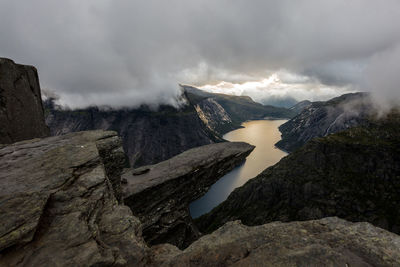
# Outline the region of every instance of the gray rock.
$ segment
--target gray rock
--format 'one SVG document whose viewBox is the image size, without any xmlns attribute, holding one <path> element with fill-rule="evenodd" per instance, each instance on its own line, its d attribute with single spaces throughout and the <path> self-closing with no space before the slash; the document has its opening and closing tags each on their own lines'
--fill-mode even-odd
<svg viewBox="0 0 400 267">
<path fill-rule="evenodd" d="M 121 177 L 127 180 L 127 184 L 123 185 L 124 191 L 124 201 L 143 224 L 143 235 L 148 244 L 170 243 L 182 248 L 186 246 L 199 237 L 199 232 L 192 222 L 188 207 L 191 202 L 205 194 L 213 183 L 244 160 L 255 147 L 246 143 L 238 142 L 224 142 L 195 148 L 184 152 L 168 160 L 154 165 L 142 167 L 138 170 L 127 169 Z"/>
<path fill-rule="evenodd" d="M 145 106 L 134 109 L 118 109 L 91 107 L 81 109 L 71 110 L 63 108 L 54 104 L 51 99 L 45 100 L 46 116 L 46 122 L 49 126 L 51 131 L 51 135 L 60 135 L 73 132 L 99 129 L 117 131 L 123 142 L 123 147 L 132 167 L 138 167 L 150 164 L 154 164 L 172 157 L 188 149 L 221 141 L 222 139 L 213 134 L 204 124 L 199 118 L 195 109 L 191 104 L 178 109 L 171 106 L 160 106 L 157 111 Z"/>
<path fill-rule="evenodd" d="M 200 118 L 206 126 L 210 128 L 210 129 L 218 134 L 220 134 L 228 130 L 232 130 L 236 128 L 232 124 L 232 120 L 229 115 L 225 110 L 215 99 L 211 98 L 206 98 L 195 105 L 195 108 Z"/>
<path fill-rule="evenodd" d="M 141 236 L 142 225 L 127 206 L 119 204 L 113 193 L 121 194 L 119 185 L 114 183 L 110 177 L 117 181 L 123 167 L 123 158 L 120 141 L 115 132 L 92 131 L 75 133 L 61 136 L 25 141 L 6 146 L 0 144 L 0 266 L 231 266 L 347 266 L 400 266 L 400 237 L 366 223 L 350 223 L 337 218 L 330 218 L 314 221 L 283 223 L 276 222 L 254 227 L 247 227 L 238 222 L 229 222 L 210 235 L 205 235 L 183 251 L 170 244 L 161 244 L 148 248 Z M 251 148 L 248 144 L 236 143 L 222 149 L 215 146 L 199 149 L 191 157 L 182 155 L 172 168 L 165 166 L 159 169 L 154 181 L 143 181 L 144 187 L 138 186 L 138 191 L 146 191 L 145 186 L 153 190 L 159 186 L 170 183 L 175 193 L 193 192 L 189 183 L 183 182 L 181 186 L 172 182 L 181 180 L 181 174 L 190 170 L 184 164 L 178 165 L 179 161 L 190 163 L 198 162 L 201 167 L 209 166 L 215 174 L 220 168 L 224 169 L 235 161 L 213 163 L 236 150 L 240 152 Z M 203 182 L 203 175 L 195 176 L 200 172 L 208 175 L 207 169 L 193 170 L 192 177 Z M 201 154 L 208 151 L 208 158 L 202 158 Z M 150 171 L 142 175 L 150 175 L 155 170 L 150 167 Z M 154 204 L 143 202 L 139 205 L 150 206 Z M 165 178 L 168 172 L 176 176 Z"/>
<path fill-rule="evenodd" d="M 124 165 L 125 157 L 121 148 L 121 141 L 115 132 L 92 131 L 94 132 L 82 132 L 60 136 L 19 142 L 0 148 L 0 237 L 0 266 L 103 266 L 138 263 L 143 259 L 146 248 L 140 236 L 140 221 L 132 215 L 128 207 L 119 205 L 115 196 L 121 195 L 120 174 Z"/>
<path fill-rule="evenodd" d="M 170 245 L 159 245 L 152 248 L 152 265 L 159 266 L 297 266 L 400 266 L 400 237 L 394 234 L 373 226 L 368 223 L 351 223 L 334 217 L 313 221 L 285 223 L 275 222 L 259 226 L 249 227 L 242 225 L 239 221 L 229 222 L 211 234 L 204 236 L 182 252 Z"/>
<path fill-rule="evenodd" d="M 0 58 L 0 144 L 6 144 L 39 137 L 44 137 L 49 135 L 49 128 L 45 125 L 39 80 L 36 68 L 31 66 L 16 64 L 11 59 Z"/>
<path fill-rule="evenodd" d="M 297 114 L 301 113 L 303 110 L 311 106 L 312 104 L 312 102 L 308 100 L 304 100 L 304 101 L 299 102 L 293 106 L 289 108 L 289 109 Z"/>
<path fill-rule="evenodd" d="M 293 107 L 293 111 L 300 110 L 299 114 L 279 127 L 282 134 L 282 140 L 276 143 L 276 146 L 286 151 L 291 152 L 299 148 L 312 139 L 318 137 L 322 137 L 361 125 L 367 121 L 367 118 L 375 112 L 370 96 L 366 93 L 352 93 L 337 97 L 325 102 L 310 102 L 304 101 Z"/>
</svg>

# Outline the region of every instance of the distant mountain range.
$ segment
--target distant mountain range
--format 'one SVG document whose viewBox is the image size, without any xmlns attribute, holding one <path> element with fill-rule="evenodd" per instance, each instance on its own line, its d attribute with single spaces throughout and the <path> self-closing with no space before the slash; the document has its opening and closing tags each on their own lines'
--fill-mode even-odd
<svg viewBox="0 0 400 267">
<path fill-rule="evenodd" d="M 240 127 L 241 123 L 247 120 L 260 119 L 265 117 L 280 118 L 290 118 L 296 114 L 285 108 L 278 108 L 270 106 L 264 106 L 255 102 L 249 97 L 207 93 L 193 87 L 183 86 L 183 95 L 188 104 L 179 109 L 169 106 L 160 106 L 156 111 L 144 106 L 134 109 L 115 109 L 94 107 L 72 110 L 64 108 L 55 104 L 53 99 L 48 99 L 44 103 L 46 123 L 50 129 L 51 135 L 60 135 L 72 132 L 99 129 L 117 131 L 122 138 L 124 149 L 129 158 L 130 166 L 137 167 L 160 162 L 191 148 L 216 142 L 223 142 L 222 135 L 227 132 Z"/>
<path fill-rule="evenodd" d="M 275 119 L 280 118 L 291 118 L 295 116 L 296 112 L 286 108 L 265 105 L 255 102 L 248 96 L 236 96 L 232 95 L 208 93 L 191 86 L 181 85 L 191 103 L 199 110 L 203 121 L 210 126 L 213 130 L 219 134 L 223 134 L 229 131 L 241 127 L 240 124 L 247 120 L 254 120 L 267 118 L 271 118 Z"/>
<path fill-rule="evenodd" d="M 145 107 L 130 109 L 104 110 L 97 107 L 91 107 L 83 109 L 71 110 L 66 110 L 54 105 L 49 99 L 45 102 L 45 115 L 46 123 L 50 129 L 51 135 L 60 135 L 72 132 L 100 129 L 117 131 L 123 140 L 123 146 L 131 165 L 136 167 L 156 163 L 162 161 L 191 148 L 222 141 L 222 139 L 217 136 L 205 126 L 198 116 L 196 111 L 192 105 L 188 105 L 179 110 L 169 106 L 160 106 L 157 112 Z"/>
<path fill-rule="evenodd" d="M 293 111 L 294 113 L 298 114 L 303 111 L 303 110 L 313 104 L 312 103 L 312 102 L 308 100 L 304 100 L 304 101 L 299 102 L 289 108 L 289 110 Z"/>
</svg>

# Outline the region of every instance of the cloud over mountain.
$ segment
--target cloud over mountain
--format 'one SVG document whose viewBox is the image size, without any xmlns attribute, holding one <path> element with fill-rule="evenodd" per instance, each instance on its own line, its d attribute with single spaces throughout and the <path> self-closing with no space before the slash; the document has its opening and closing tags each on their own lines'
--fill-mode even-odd
<svg viewBox="0 0 400 267">
<path fill-rule="evenodd" d="M 9 57 L 18 62 L 35 65 L 39 69 L 42 87 L 54 90 L 64 102 L 73 107 L 95 104 L 106 104 L 114 106 L 134 106 L 143 103 L 175 103 L 179 92 L 178 82 L 199 85 L 216 84 L 222 81 L 230 83 L 241 83 L 266 79 L 283 69 L 289 73 L 307 79 L 320 86 L 321 96 L 325 93 L 322 89 L 342 91 L 349 88 L 372 91 L 386 99 L 395 99 L 399 97 L 400 37 L 400 2 L 396 0 L 379 1 L 347 0 L 328 1 L 306 0 L 293 1 L 285 0 L 276 1 L 212 0 L 193 1 L 173 0 L 169 1 L 153 0 L 140 1 L 117 0 L 58 1 L 44 0 L 28 1 L 2 0 L 0 4 L 0 56 Z M 304 82 L 300 82 L 296 88 L 302 87 Z"/>
</svg>

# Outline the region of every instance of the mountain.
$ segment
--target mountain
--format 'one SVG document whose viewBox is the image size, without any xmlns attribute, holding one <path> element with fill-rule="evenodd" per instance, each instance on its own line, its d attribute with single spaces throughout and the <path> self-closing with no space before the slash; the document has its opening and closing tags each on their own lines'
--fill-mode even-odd
<svg viewBox="0 0 400 267">
<path fill-rule="evenodd" d="M 265 105 L 269 105 L 277 107 L 280 107 L 289 108 L 297 104 L 298 102 L 295 98 L 288 96 L 270 96 L 268 97 L 260 100 L 260 104 L 261 103 Z"/>
<path fill-rule="evenodd" d="M 303 110 L 313 104 L 312 103 L 312 102 L 308 100 L 304 100 L 304 101 L 299 102 L 296 104 L 290 107 L 289 110 L 290 110 L 296 113 L 297 114 L 301 113 Z"/>
<path fill-rule="evenodd" d="M 209 213 L 197 219 L 196 223 L 201 231 L 208 232 L 215 229 L 228 221 L 240 220 L 247 225 L 257 225 L 274 221 L 290 221 L 316 219 L 331 216 L 335 216 L 352 221 L 366 221 L 380 227 L 396 233 L 400 233 L 400 212 L 398 208 L 400 204 L 400 112 L 393 111 L 386 118 L 376 119 L 371 119 L 364 125 L 321 138 L 315 138 L 299 149 L 285 157 L 280 162 L 266 170 L 256 177 L 250 180 L 243 186 L 233 191 L 226 201 L 222 203 Z"/>
<path fill-rule="evenodd" d="M 51 135 L 59 135 L 71 132 L 100 129 L 117 131 L 122 138 L 124 148 L 129 158 L 130 164 L 134 167 L 157 163 L 172 157 L 188 149 L 216 142 L 223 141 L 221 136 L 227 132 L 240 127 L 241 122 L 253 119 L 261 119 L 267 116 L 276 118 L 292 116 L 294 113 L 284 108 L 278 108 L 270 106 L 264 106 L 255 102 L 249 97 L 207 93 L 192 87 L 184 86 L 183 98 L 187 99 L 187 104 L 179 109 L 169 106 L 161 106 L 156 111 L 144 106 L 134 109 L 115 109 L 94 107 L 72 110 L 57 106 L 51 98 L 44 101 L 46 123 L 49 127 Z"/>
<path fill-rule="evenodd" d="M 214 131 L 221 135 L 227 132 L 240 127 L 241 123 L 247 120 L 254 120 L 267 118 L 290 118 L 296 115 L 296 113 L 286 108 L 263 105 L 253 101 L 249 96 L 236 96 L 232 95 L 208 93 L 191 86 L 181 85 L 191 103 L 202 113 L 201 117 L 206 124 L 209 124 Z"/>
<path fill-rule="evenodd" d="M 60 135 L 73 132 L 99 129 L 106 130 L 114 130 L 122 137 L 124 149 L 129 159 L 130 165 L 136 167 L 156 163 L 174 156 L 190 148 L 222 141 L 223 140 L 208 129 L 200 119 L 193 105 L 187 105 L 179 109 L 169 106 L 162 106 L 156 111 L 144 106 L 136 109 L 103 109 L 96 107 L 92 107 L 73 110 L 65 109 L 54 104 L 53 100 L 49 99 L 45 101 L 45 107 L 46 123 L 50 129 L 51 135 Z"/>
<path fill-rule="evenodd" d="M 0 145 L 0 251 L 0 266 L 8 267 L 31 266 L 227 266 L 235 264 L 241 266 L 298 266 L 300 262 L 305 266 L 390 266 L 397 266 L 400 261 L 400 237 L 366 223 L 352 223 L 336 218 L 326 218 L 314 221 L 283 223 L 276 222 L 248 228 L 237 221 L 228 223 L 213 233 L 202 237 L 183 250 L 166 243 L 149 247 L 142 237 L 143 222 L 132 214 L 131 208 L 117 201 L 124 157 L 120 139 L 115 132 L 89 131 L 20 142 L 9 145 Z M 150 202 L 138 207 L 144 209 L 155 205 L 169 205 L 160 202 L 158 198 L 149 198 Z M 196 188 L 188 187 L 184 194 L 196 194 Z M 159 223 L 170 223 L 168 216 Z M 208 177 L 200 175 L 195 179 L 202 180 Z M 218 168 L 205 170 L 218 172 Z"/>
<path fill-rule="evenodd" d="M 149 239 L 162 237 L 160 241 L 183 240 L 191 232 L 184 225 L 196 228 L 188 216 L 188 202 L 204 194 L 211 183 L 241 162 L 254 147 L 247 144 L 226 142 L 195 148 L 162 163 L 131 170 L 124 168 L 126 160 L 121 140 L 116 132 L 98 130 L 79 132 L 0 145 L 0 266 L 239 266 L 398 266 L 400 262 L 400 237 L 366 222 L 353 223 L 334 217 L 308 221 L 284 223 L 275 222 L 249 228 L 238 221 L 227 223 L 209 235 L 205 235 L 182 250 L 172 244 L 164 243 L 150 247 L 143 237 Z M 275 175 L 295 174 L 264 188 L 262 182 L 236 206 L 243 215 L 243 204 L 248 204 L 251 210 L 251 196 L 260 205 L 248 219 L 254 220 L 269 212 L 268 203 L 277 202 L 274 213 L 290 211 L 284 218 L 290 218 L 298 212 L 304 215 L 319 213 L 325 205 L 345 212 L 352 209 L 354 214 L 364 212 L 366 217 L 374 215 L 378 223 L 386 224 L 396 230 L 398 221 L 399 135 L 398 126 L 399 116 L 394 114 L 382 122 L 373 122 L 366 128 L 351 128 L 351 134 L 331 135 L 318 141 L 327 148 L 313 149 L 297 160 L 290 161 L 286 168 L 277 171 Z M 338 180 L 335 194 L 330 194 L 332 179 L 338 172 L 350 175 Z M 41 97 L 23 89 L 26 104 L 37 101 Z M 98 116 L 99 109 L 93 108 L 93 112 L 78 109 L 76 116 Z M 32 109 L 31 117 L 43 120 L 40 125 L 44 125 L 42 109 Z M 314 202 L 309 209 L 300 209 L 305 197 Z M 269 191 L 277 193 L 267 204 L 261 200 Z M 311 180 L 299 189 L 306 178 L 300 176 L 311 169 Z M 7 87 L 2 87 L 2 92 L 16 89 L 9 82 Z M 318 169 L 332 170 L 322 177 Z M 98 119 L 85 119 L 81 123 L 94 122 Z M 120 111 L 113 113 L 110 109 L 108 113 L 118 117 Z M 143 108 L 134 112 L 150 112 Z M 55 110 L 62 112 L 53 106 L 48 115 Z M 168 112 L 169 108 L 162 108 L 161 112 Z M 317 143 L 318 138 L 307 144 Z M 299 150 L 288 157 L 295 157 Z M 361 177 L 358 172 L 368 173 Z"/>
<path fill-rule="evenodd" d="M 364 123 L 367 117 L 371 115 L 374 111 L 369 94 L 365 93 L 351 93 L 337 97 L 325 102 L 301 102 L 297 105 L 291 108 L 292 112 L 300 111 L 300 113 L 279 127 L 282 134 L 282 139 L 275 145 L 281 149 L 290 152 L 302 146 L 310 140 L 316 137 L 321 137 L 347 129 Z"/>
<path fill-rule="evenodd" d="M 11 60 L 6 58 L 0 58 L 0 144 L 5 144 L 38 137 L 44 137 L 49 135 L 49 128 L 45 125 L 39 80 L 36 67 L 18 64 Z"/>
</svg>

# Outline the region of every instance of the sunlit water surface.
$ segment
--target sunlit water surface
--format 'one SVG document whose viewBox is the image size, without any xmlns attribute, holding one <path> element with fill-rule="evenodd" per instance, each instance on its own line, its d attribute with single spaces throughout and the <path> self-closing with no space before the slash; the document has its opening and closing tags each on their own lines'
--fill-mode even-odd
<svg viewBox="0 0 400 267">
<path fill-rule="evenodd" d="M 257 175 L 268 167 L 273 165 L 286 155 L 288 154 L 273 145 L 281 139 L 281 134 L 277 128 L 287 120 L 257 120 L 255 121 L 249 121 L 242 124 L 245 128 L 238 129 L 230 132 L 224 135 L 224 139 L 231 141 L 241 141 L 246 142 L 255 146 L 255 148 L 242 165 L 237 167 L 217 181 L 204 196 L 190 204 L 190 212 L 192 217 L 195 218 L 210 211 L 219 204 L 225 200 L 234 189 L 241 186 L 250 179 Z"/>
</svg>

